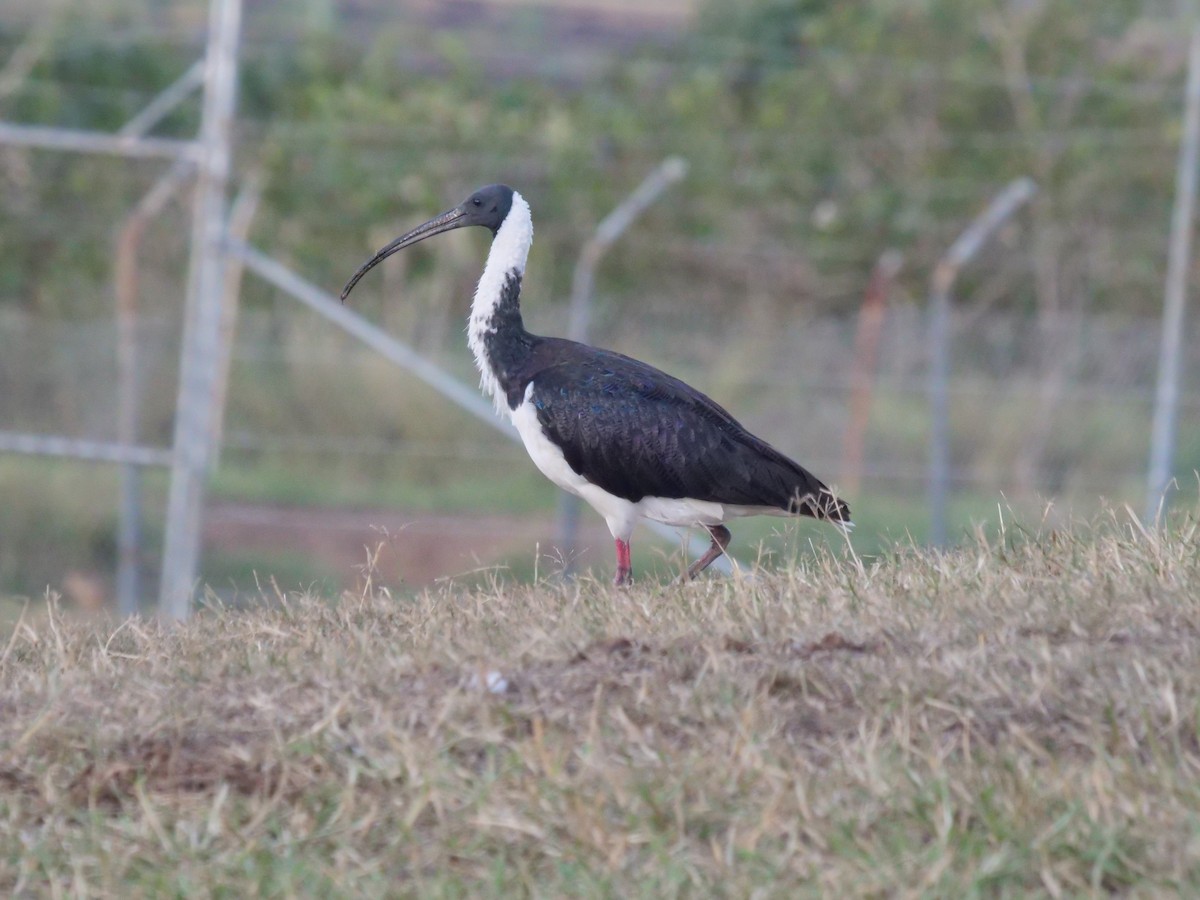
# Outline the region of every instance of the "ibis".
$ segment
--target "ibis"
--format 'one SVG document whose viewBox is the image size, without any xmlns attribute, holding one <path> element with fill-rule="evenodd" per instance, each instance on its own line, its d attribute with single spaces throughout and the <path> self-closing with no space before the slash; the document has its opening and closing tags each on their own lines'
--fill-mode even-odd
<svg viewBox="0 0 1200 900">
<path fill-rule="evenodd" d="M 484 391 L 515 426 L 535 466 L 557 486 L 582 498 L 604 518 L 616 545 L 615 585 L 627 585 L 631 579 L 630 537 L 639 519 L 705 529 L 712 540 L 709 550 L 689 566 L 680 579 L 691 579 L 724 553 L 732 537 L 725 521 L 747 515 L 803 515 L 851 528 L 850 509 L 810 472 L 747 430 L 719 404 L 682 381 L 627 355 L 560 338 L 534 335 L 525 329 L 520 307 L 520 292 L 533 234 L 530 207 L 520 193 L 500 183 L 476 190 L 462 203 L 393 240 L 358 268 L 341 293 L 342 302 L 366 272 L 389 256 L 434 235 L 469 226 L 485 227 L 494 236 L 470 311 L 467 333 Z"/>
</svg>

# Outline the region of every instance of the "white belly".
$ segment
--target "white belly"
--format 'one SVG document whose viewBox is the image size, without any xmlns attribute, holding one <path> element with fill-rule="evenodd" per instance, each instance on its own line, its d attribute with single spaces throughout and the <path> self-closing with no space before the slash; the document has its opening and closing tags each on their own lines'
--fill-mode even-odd
<svg viewBox="0 0 1200 900">
<path fill-rule="evenodd" d="M 509 414 L 530 457 L 539 470 L 557 486 L 583 499 L 605 519 L 613 536 L 628 541 L 639 515 L 635 504 L 611 494 L 592 484 L 570 467 L 560 449 L 546 437 L 536 414 L 536 409 L 530 398 L 533 388 L 531 383 L 527 388 L 522 403 Z"/>
<path fill-rule="evenodd" d="M 539 470 L 556 485 L 578 496 L 582 496 L 582 491 L 589 483 L 568 465 L 561 450 L 546 437 L 536 414 L 536 409 L 530 398 L 533 387 L 531 383 L 526 390 L 524 399 L 517 409 L 509 412 L 510 418 L 517 430 L 530 457 Z"/>
<path fill-rule="evenodd" d="M 548 479 L 561 488 L 583 499 L 605 518 L 613 537 L 628 541 L 637 519 L 644 518 L 677 527 L 691 527 L 720 524 L 731 517 L 762 514 L 786 515 L 785 511 L 769 507 L 744 507 L 684 498 L 646 497 L 635 503 L 616 496 L 589 482 L 569 466 L 561 450 L 545 436 L 531 399 L 532 383 L 526 390 L 523 402 L 509 414 L 534 464 Z"/>
</svg>

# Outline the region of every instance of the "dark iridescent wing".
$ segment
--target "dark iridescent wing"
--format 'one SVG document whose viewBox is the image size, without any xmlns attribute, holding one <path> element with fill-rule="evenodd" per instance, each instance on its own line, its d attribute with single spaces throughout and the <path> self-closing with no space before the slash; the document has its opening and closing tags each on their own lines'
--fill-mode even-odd
<svg viewBox="0 0 1200 900">
<path fill-rule="evenodd" d="M 819 479 L 748 432 L 716 402 L 682 382 L 650 366 L 624 356 L 567 341 L 546 338 L 534 351 L 529 380 L 534 385 L 531 399 L 546 435 L 562 449 L 568 465 L 608 492 L 635 502 L 646 496 L 696 499 L 735 505 L 789 508 L 800 498 L 799 511 L 822 518 L 849 520 L 846 506 L 835 502 Z"/>
</svg>

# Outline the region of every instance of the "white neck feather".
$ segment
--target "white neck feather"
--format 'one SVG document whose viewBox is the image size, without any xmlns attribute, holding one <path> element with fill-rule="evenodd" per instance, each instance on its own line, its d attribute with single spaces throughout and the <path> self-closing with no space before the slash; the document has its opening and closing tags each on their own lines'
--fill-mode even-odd
<svg viewBox="0 0 1200 900">
<path fill-rule="evenodd" d="M 514 190 L 511 209 L 494 237 L 482 275 L 477 286 L 468 323 L 468 342 L 481 376 L 481 389 L 492 398 L 498 412 L 507 408 L 499 385 L 487 356 L 484 338 L 488 332 L 494 330 L 492 319 L 507 277 L 514 269 L 520 277 L 524 274 L 533 232 L 529 204 Z"/>
</svg>

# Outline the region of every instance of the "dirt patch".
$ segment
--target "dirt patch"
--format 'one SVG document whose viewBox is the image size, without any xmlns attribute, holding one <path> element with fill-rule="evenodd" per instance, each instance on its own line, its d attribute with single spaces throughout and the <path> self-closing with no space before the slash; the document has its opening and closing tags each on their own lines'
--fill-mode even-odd
<svg viewBox="0 0 1200 900">
<path fill-rule="evenodd" d="M 150 792 L 172 794 L 210 794 L 224 784 L 238 794 L 265 796 L 278 793 L 287 781 L 298 782 L 295 771 L 286 772 L 279 758 L 273 758 L 260 747 L 231 741 L 228 735 L 185 735 L 174 740 L 159 736 L 135 738 L 121 743 L 104 759 L 90 762 L 75 778 L 69 789 L 70 796 L 80 805 L 120 807 L 136 797 L 138 785 Z M 293 790 L 303 785 L 291 784 Z"/>
<path fill-rule="evenodd" d="M 561 566 L 562 557 L 555 544 L 557 529 L 553 516 L 522 517 L 502 514 L 442 514 L 413 511 L 373 509 L 353 510 L 214 502 L 205 513 L 204 544 L 208 551 L 246 556 L 300 556 L 337 575 L 343 588 L 356 585 L 370 554 L 380 551 L 373 564 L 385 578 L 419 586 L 523 557 L 532 565 L 536 553 L 540 555 L 539 566 Z M 610 563 L 610 538 L 602 523 L 582 523 L 576 564 L 583 567 Z"/>
</svg>

